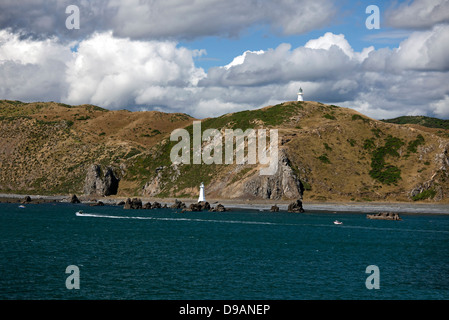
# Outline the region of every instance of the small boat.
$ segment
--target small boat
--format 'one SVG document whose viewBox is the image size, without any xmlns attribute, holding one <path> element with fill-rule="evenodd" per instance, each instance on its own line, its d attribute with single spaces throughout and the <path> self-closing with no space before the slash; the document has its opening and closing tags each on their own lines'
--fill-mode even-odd
<svg viewBox="0 0 449 320">
<path fill-rule="evenodd" d="M 77 211 L 75 214 L 77 215 L 75 216 L 80 216 L 84 214 L 85 213 L 81 210 Z"/>
<path fill-rule="evenodd" d="M 334 224 L 338 225 L 342 225 L 343 223 L 337 220 L 336 221 L 335 219 Z"/>
<path fill-rule="evenodd" d="M 27 208 L 23 205 L 19 205 L 18 207 L 22 209 Z"/>
</svg>

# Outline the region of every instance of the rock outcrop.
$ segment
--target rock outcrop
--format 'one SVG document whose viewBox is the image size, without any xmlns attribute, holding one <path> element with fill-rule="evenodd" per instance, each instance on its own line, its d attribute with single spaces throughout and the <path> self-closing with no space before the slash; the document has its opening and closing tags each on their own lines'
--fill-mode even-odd
<svg viewBox="0 0 449 320">
<path fill-rule="evenodd" d="M 288 212 L 298 213 L 302 213 L 305 212 L 302 205 L 302 201 L 298 199 L 294 202 L 289 204 L 288 208 Z"/>
<path fill-rule="evenodd" d="M 142 209 L 143 207 L 141 199 L 137 198 L 133 198 L 132 201 L 129 197 L 125 202 L 124 209 Z"/>
<path fill-rule="evenodd" d="M 152 209 L 158 209 L 162 208 L 162 205 L 158 202 L 154 202 L 152 206 Z"/>
<path fill-rule="evenodd" d="M 205 210 L 209 210 L 211 209 L 210 204 L 206 201 L 201 201 L 203 202 L 193 203 L 187 208 L 185 208 L 184 207 L 183 212 L 187 211 L 194 212 L 199 212 Z"/>
<path fill-rule="evenodd" d="M 445 193 L 447 193 L 447 188 L 442 187 L 448 184 L 446 182 L 449 178 L 449 144 L 440 144 L 440 148 L 441 152 L 436 154 L 434 160 L 437 166 L 437 168 L 433 173 L 429 180 L 416 184 L 409 194 L 409 198 L 415 200 L 420 197 L 420 195 L 430 191 L 427 195 L 431 195 L 430 198 L 435 201 L 441 201 L 445 197 Z M 424 200 L 428 197 L 423 197 Z"/>
<path fill-rule="evenodd" d="M 224 212 L 229 211 L 229 210 L 225 208 L 222 204 L 218 204 L 217 206 L 210 209 L 209 211 L 212 212 Z"/>
<path fill-rule="evenodd" d="M 147 209 L 145 210 L 154 209 L 158 209 L 162 208 L 162 205 L 158 202 L 150 203 L 152 202 L 149 202 L 145 203 L 142 207 L 142 209 Z M 131 202 L 132 204 L 132 201 Z"/>
<path fill-rule="evenodd" d="M 279 212 L 279 207 L 276 205 L 275 205 L 271 207 L 270 211 L 273 212 Z"/>
<path fill-rule="evenodd" d="M 90 166 L 87 172 L 84 187 L 84 194 L 87 195 L 105 196 L 116 195 L 118 191 L 119 183 L 120 179 L 115 175 L 113 168 L 107 167 L 104 175 L 100 165 L 94 164 Z"/>
<path fill-rule="evenodd" d="M 72 196 L 69 201 L 70 203 L 75 204 L 79 203 L 81 202 L 76 195 L 72 195 Z"/>
<path fill-rule="evenodd" d="M 260 175 L 258 172 L 244 184 L 244 195 L 257 198 L 278 200 L 283 198 L 292 199 L 302 199 L 303 197 L 304 187 L 292 168 L 285 150 L 283 149 L 279 151 L 278 169 L 274 175 Z"/>
<path fill-rule="evenodd" d="M 202 211 L 202 206 L 198 203 L 194 203 L 192 204 L 187 208 L 189 209 L 184 209 L 183 211 L 199 212 Z"/>
<path fill-rule="evenodd" d="M 373 214 L 368 214 L 367 217 L 368 219 L 385 220 L 393 220 L 398 221 L 402 220 L 399 214 L 391 212 L 379 212 L 381 213 Z"/>
<path fill-rule="evenodd" d="M 210 210 L 211 208 L 210 204 L 208 204 L 210 203 L 206 201 L 202 201 L 198 203 L 200 206 L 202 211 L 203 210 Z"/>
<path fill-rule="evenodd" d="M 185 209 L 186 207 L 185 203 L 184 203 L 181 201 L 176 199 L 174 204 L 170 206 L 170 208 L 175 209 Z"/>
</svg>

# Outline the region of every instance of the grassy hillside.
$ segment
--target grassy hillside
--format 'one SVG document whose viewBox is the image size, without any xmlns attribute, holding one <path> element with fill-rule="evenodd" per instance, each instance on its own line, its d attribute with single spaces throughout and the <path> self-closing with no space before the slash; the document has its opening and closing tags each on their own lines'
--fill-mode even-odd
<svg viewBox="0 0 449 320">
<path fill-rule="evenodd" d="M 192 122 L 193 118 L 184 114 L 168 114 L 160 112 L 130 112 L 125 110 L 111 111 L 90 105 L 72 106 L 51 102 L 25 103 L 5 100 L 0 102 L 0 159 L 1 163 L 0 174 L 0 192 L 47 194 L 79 193 L 82 189 L 87 169 L 93 163 L 115 167 L 120 174 L 126 173 L 126 162 L 156 144 L 176 128 Z"/>
<path fill-rule="evenodd" d="M 444 155 L 448 141 L 432 133 L 412 128 L 385 123 L 371 119 L 351 109 L 311 102 L 287 102 L 282 104 L 257 110 L 245 111 L 224 115 L 220 117 L 202 120 L 202 129 L 215 128 L 222 131 L 226 128 L 278 128 L 280 137 L 281 147 L 287 150 L 292 167 L 299 176 L 306 189 L 305 200 L 329 201 L 334 200 L 356 201 L 395 200 L 408 201 L 413 200 L 409 193 L 423 183 L 427 182 L 440 175 L 441 163 L 437 155 Z M 175 142 L 164 141 L 157 150 L 137 156 L 129 168 L 136 180 L 147 181 L 156 178 L 156 168 L 165 167 L 159 184 L 162 196 L 196 196 L 199 183 L 204 180 L 211 196 L 232 197 L 241 182 L 257 173 L 256 166 L 218 165 L 193 165 L 170 167 L 169 153 Z M 433 192 L 439 190 L 439 201 L 444 198 L 443 191 L 447 193 L 448 185 L 444 173 L 440 180 L 431 182 Z M 435 198 L 435 194 L 430 195 L 434 195 L 422 198 Z M 186 128 L 191 132 L 191 126 Z"/>
<path fill-rule="evenodd" d="M 81 193 L 88 166 L 95 163 L 114 167 L 120 176 L 119 196 L 142 195 L 143 190 L 152 196 L 165 197 L 195 197 L 198 193 L 198 186 L 202 181 L 206 184 L 209 197 L 226 198 L 238 197 L 247 182 L 259 174 L 258 165 L 193 165 L 172 165 L 169 152 L 176 143 L 169 140 L 170 133 L 177 128 L 186 128 L 191 134 L 193 118 L 184 114 L 168 114 L 156 112 L 109 111 L 92 105 L 72 106 L 56 103 L 23 103 L 15 101 L 0 101 L 0 162 L 0 192 L 45 194 L 58 193 Z M 285 150 L 292 168 L 305 187 L 304 201 L 422 201 L 446 201 L 449 193 L 449 147 L 448 130 L 443 128 L 431 129 L 417 125 L 400 125 L 371 119 L 351 109 L 314 102 L 287 102 L 255 110 L 242 111 L 202 120 L 202 130 L 217 129 L 223 133 L 225 129 L 278 128 L 280 149 Z"/>
<path fill-rule="evenodd" d="M 449 130 L 449 120 L 444 120 L 436 118 L 423 116 L 402 116 L 393 119 L 389 119 L 381 120 L 381 121 L 389 123 L 402 124 L 417 124 L 425 127 L 434 128 L 439 128 Z"/>
</svg>

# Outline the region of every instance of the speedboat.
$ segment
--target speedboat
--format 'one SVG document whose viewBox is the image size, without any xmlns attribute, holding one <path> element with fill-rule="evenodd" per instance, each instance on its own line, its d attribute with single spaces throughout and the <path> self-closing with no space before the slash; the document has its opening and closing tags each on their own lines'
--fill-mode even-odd
<svg viewBox="0 0 449 320">
<path fill-rule="evenodd" d="M 19 205 L 18 207 L 22 209 L 27 208 L 23 205 Z"/>
<path fill-rule="evenodd" d="M 339 225 L 343 224 L 343 223 L 337 220 L 336 221 L 335 219 L 334 224 Z"/>
<path fill-rule="evenodd" d="M 77 215 L 75 216 L 80 216 L 84 214 L 85 213 L 81 210 L 77 211 L 75 214 Z"/>
</svg>

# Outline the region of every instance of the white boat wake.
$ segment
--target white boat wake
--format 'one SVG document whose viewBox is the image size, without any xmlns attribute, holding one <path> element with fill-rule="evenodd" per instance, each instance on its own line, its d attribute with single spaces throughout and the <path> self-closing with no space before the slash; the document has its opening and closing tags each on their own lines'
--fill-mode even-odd
<svg viewBox="0 0 449 320">
<path fill-rule="evenodd" d="M 274 225 L 285 225 L 287 224 L 282 224 L 267 222 L 247 221 L 225 220 L 210 220 L 206 219 L 184 218 L 174 218 L 152 217 L 130 216 L 122 216 L 102 215 L 85 213 L 81 213 L 77 212 L 76 214 L 77 216 L 88 217 L 102 218 L 119 219 L 128 219 L 149 220 L 172 221 L 186 221 L 201 222 L 224 223 L 234 223 L 251 224 Z"/>
<path fill-rule="evenodd" d="M 334 224 L 311 224 L 303 223 L 305 224 L 267 222 L 259 221 L 228 220 L 201 219 L 195 218 L 180 218 L 158 217 L 127 216 L 106 215 L 77 212 L 76 215 L 82 217 L 102 218 L 117 219 L 127 219 L 144 220 L 167 221 L 177 221 L 200 222 L 217 223 L 240 224 L 266 225 L 289 226 L 300 226 L 323 227 L 334 227 Z M 361 226 L 353 225 L 340 225 L 339 229 L 340 228 L 345 229 L 363 229 L 368 230 L 389 231 L 420 232 L 443 233 L 449 233 L 449 231 L 445 230 L 436 230 L 414 229 L 405 229 L 382 227 Z"/>
</svg>

